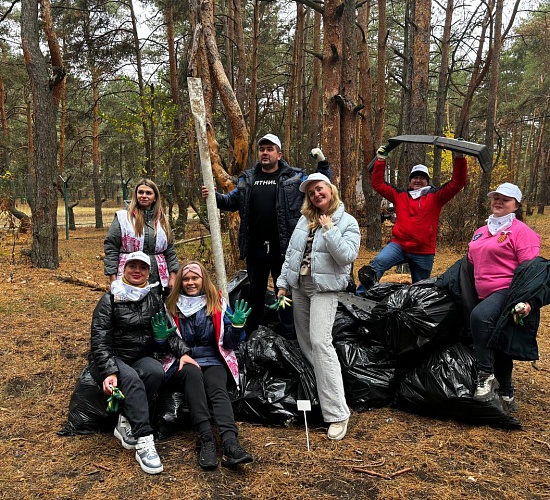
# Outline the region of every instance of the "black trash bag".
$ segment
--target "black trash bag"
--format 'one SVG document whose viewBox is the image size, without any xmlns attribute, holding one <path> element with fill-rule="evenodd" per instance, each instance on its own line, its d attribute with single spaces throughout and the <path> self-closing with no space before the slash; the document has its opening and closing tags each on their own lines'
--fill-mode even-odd
<svg viewBox="0 0 550 500">
<path fill-rule="evenodd" d="M 108 413 L 106 410 L 108 396 L 104 394 L 102 390 L 91 376 L 88 365 L 81 372 L 69 403 L 69 410 L 68 421 L 57 434 L 61 436 L 68 436 L 95 433 L 96 432 L 112 432 L 118 419 L 118 413 Z"/>
<path fill-rule="evenodd" d="M 384 347 L 377 345 L 362 345 L 358 343 L 345 341 L 339 341 L 334 343 L 341 367 L 347 402 L 350 406 L 360 411 L 366 410 L 373 407 L 382 407 L 391 403 L 394 397 L 394 383 L 396 368 L 396 361 L 387 352 Z"/>
<path fill-rule="evenodd" d="M 261 325 L 252 336 L 240 346 L 240 352 L 244 369 L 244 382 L 240 401 L 236 401 L 234 406 L 238 408 L 240 418 L 257 422 L 266 423 L 288 424 L 303 419 L 303 412 L 298 412 L 296 401 L 300 399 L 308 399 L 311 403 L 313 408 L 307 418 L 315 419 L 319 412 L 315 378 L 312 368 L 302 355 L 297 342 L 288 340 Z"/>
<path fill-rule="evenodd" d="M 373 286 L 364 292 L 363 295 L 366 298 L 374 301 L 379 302 L 396 291 L 404 287 L 409 286 L 404 284 L 391 282 L 385 282 L 383 283 L 378 283 Z"/>
<path fill-rule="evenodd" d="M 356 295 L 342 292 L 338 294 L 338 309 L 345 309 L 351 316 L 364 323 L 368 323 L 372 320 L 371 313 L 372 309 L 378 304 L 378 302 Z"/>
<path fill-rule="evenodd" d="M 399 377 L 396 386 L 395 406 L 402 410 L 438 418 L 451 419 L 477 425 L 486 425 L 499 428 L 514 429 L 522 428 L 520 422 L 508 414 L 506 408 L 497 396 L 491 401 L 483 403 L 475 401 L 471 398 L 475 391 L 476 372 L 474 355 L 472 350 L 460 343 L 456 343 L 445 350 L 434 352 L 425 358 L 413 369 Z"/>
<path fill-rule="evenodd" d="M 171 385 L 167 384 L 160 389 L 156 402 L 155 415 L 153 421 L 153 426 L 157 432 L 158 439 L 167 439 L 179 430 L 187 428 L 192 428 L 190 413 L 187 406 L 184 393 Z"/>
<path fill-rule="evenodd" d="M 339 303 L 337 309 L 332 331 L 333 342 L 346 340 L 351 341 L 359 341 L 362 335 L 359 331 L 361 327 L 361 321 L 348 310 L 343 304 Z"/>
<path fill-rule="evenodd" d="M 249 282 L 248 275 L 246 270 L 239 270 L 231 280 L 227 284 L 227 290 L 229 298 L 229 304 L 233 307 L 236 301 L 236 300 L 243 299 L 247 300 L 249 293 Z"/>
<path fill-rule="evenodd" d="M 389 295 L 371 311 L 372 322 L 371 327 L 381 342 L 391 354 L 397 357 L 401 357 L 400 361 L 405 361 L 418 356 L 417 351 L 445 347 L 457 341 L 462 333 L 462 323 L 460 319 L 460 314 L 455 303 L 448 292 L 429 284 L 424 286 L 405 286 Z"/>
</svg>

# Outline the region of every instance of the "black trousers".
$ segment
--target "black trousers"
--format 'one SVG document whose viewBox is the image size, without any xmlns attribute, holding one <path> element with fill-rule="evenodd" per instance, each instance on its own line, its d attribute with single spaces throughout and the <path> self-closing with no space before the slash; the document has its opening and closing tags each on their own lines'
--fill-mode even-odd
<svg viewBox="0 0 550 500">
<path fill-rule="evenodd" d="M 223 441 L 237 436 L 238 431 L 235 421 L 231 401 L 227 389 L 227 369 L 223 366 L 211 366 L 199 368 L 192 364 L 185 364 L 181 371 L 177 371 L 170 379 L 170 383 L 174 384 L 183 390 L 190 412 L 193 424 L 198 427 L 210 421 L 209 400 L 211 404 L 213 415 Z"/>
<path fill-rule="evenodd" d="M 259 325 L 263 323 L 265 301 L 265 297 L 267 290 L 268 279 L 271 274 L 275 289 L 275 293 L 277 293 L 276 281 L 280 275 L 282 266 L 284 262 L 284 256 L 280 252 L 279 244 L 258 243 L 254 242 L 249 245 L 247 259 L 247 271 L 250 283 L 248 300 L 249 306 L 252 310 L 246 324 L 246 329 L 247 337 L 257 329 Z M 281 330 L 280 334 L 286 337 L 295 337 L 292 307 L 287 307 L 279 310 L 279 317 Z"/>
<path fill-rule="evenodd" d="M 130 364 L 128 364 L 119 358 L 115 358 L 119 369 L 117 376 L 117 381 L 118 387 L 125 397 L 122 406 L 122 413 L 130 423 L 134 437 L 137 438 L 152 434 L 153 430 L 150 424 L 150 412 L 158 390 L 164 379 L 164 370 L 160 362 L 150 357 L 144 357 Z"/>
</svg>

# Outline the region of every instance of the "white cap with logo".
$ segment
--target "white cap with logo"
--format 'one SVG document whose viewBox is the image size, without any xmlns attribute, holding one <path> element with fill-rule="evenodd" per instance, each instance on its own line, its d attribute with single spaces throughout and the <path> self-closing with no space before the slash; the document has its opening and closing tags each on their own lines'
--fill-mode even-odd
<svg viewBox="0 0 550 500">
<path fill-rule="evenodd" d="M 150 257 L 142 251 L 134 251 L 136 252 L 129 253 L 125 263 L 125 266 L 128 262 L 133 261 L 140 261 L 146 263 L 150 268 L 151 264 Z"/>
<path fill-rule="evenodd" d="M 323 174 L 317 172 L 311 174 L 300 184 L 299 189 L 301 192 L 305 193 L 307 189 L 307 185 L 311 182 L 316 181 L 323 181 L 329 184 L 330 185 L 331 183 L 329 178 Z"/>
<path fill-rule="evenodd" d="M 282 148 L 280 139 L 275 135 L 270 133 L 269 133 L 265 135 L 258 141 L 258 145 L 260 145 L 265 142 L 268 142 L 278 146 L 280 150 Z"/>
<path fill-rule="evenodd" d="M 522 193 L 518 186 L 509 182 L 499 185 L 497 189 L 488 193 L 487 197 L 491 197 L 495 194 L 498 193 L 508 197 L 511 197 L 516 199 L 519 204 L 522 198 Z"/>
<path fill-rule="evenodd" d="M 430 177 L 428 168 L 425 165 L 419 164 L 417 165 L 416 165 L 412 168 L 409 176 L 409 180 L 416 176 L 421 176 L 425 177 L 429 180 Z"/>
</svg>

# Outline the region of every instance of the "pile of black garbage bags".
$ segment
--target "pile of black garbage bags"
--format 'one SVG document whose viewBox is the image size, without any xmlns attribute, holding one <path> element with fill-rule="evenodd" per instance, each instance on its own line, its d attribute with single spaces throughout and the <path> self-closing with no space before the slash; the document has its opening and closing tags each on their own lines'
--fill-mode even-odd
<svg viewBox="0 0 550 500">
<path fill-rule="evenodd" d="M 427 280 L 411 285 L 395 283 L 375 284 L 359 296 L 352 293 L 340 293 L 338 310 L 333 330 L 333 342 L 340 361 L 348 405 L 357 412 L 387 406 L 432 417 L 503 428 L 521 428 L 520 422 L 508 413 L 506 408 L 498 398 L 486 403 L 478 403 L 471 398 L 475 390 L 476 370 L 472 342 L 462 305 L 441 278 Z M 237 420 L 286 425 L 303 420 L 303 413 L 297 409 L 297 400 L 310 400 L 312 408 L 307 421 L 322 422 L 313 370 L 301 353 L 297 341 L 285 338 L 278 334 L 276 313 L 265 307 L 271 327 L 260 327 L 241 345 L 237 354 L 240 367 L 240 387 L 231 393 Z M 105 412 L 106 398 L 85 368 L 80 376 L 70 402 L 68 421 L 59 433 L 66 435 L 112 430 L 117 418 Z M 179 429 L 188 428 L 190 421 L 183 393 L 162 390 L 157 399 L 153 422 L 160 439 L 168 437 Z M 231 303 L 246 293 L 248 283 L 246 272 L 240 271 L 229 284 L 228 289 Z M 274 295 L 266 297 L 266 304 L 274 301 Z"/>
</svg>

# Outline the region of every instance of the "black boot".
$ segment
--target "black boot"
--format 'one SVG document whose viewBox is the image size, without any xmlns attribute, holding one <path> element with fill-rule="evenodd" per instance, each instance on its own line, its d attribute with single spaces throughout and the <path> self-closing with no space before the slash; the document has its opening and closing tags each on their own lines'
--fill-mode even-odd
<svg viewBox="0 0 550 500">
<path fill-rule="evenodd" d="M 211 436 L 201 437 L 201 445 L 198 462 L 201 467 L 206 470 L 213 469 L 218 466 L 218 459 L 215 441 L 212 434 Z"/>
<path fill-rule="evenodd" d="M 253 457 L 243 449 L 236 439 L 230 439 L 224 442 L 224 450 L 222 462 L 222 465 L 230 467 L 235 465 L 249 463 L 253 462 Z"/>
</svg>

